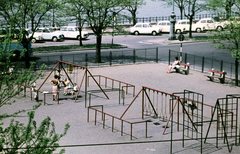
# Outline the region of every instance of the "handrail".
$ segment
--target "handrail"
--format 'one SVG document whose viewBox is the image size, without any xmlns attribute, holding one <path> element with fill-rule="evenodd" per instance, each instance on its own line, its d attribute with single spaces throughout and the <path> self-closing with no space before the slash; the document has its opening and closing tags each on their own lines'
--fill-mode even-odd
<svg viewBox="0 0 240 154">
<path fill-rule="evenodd" d="M 87 122 L 89 122 L 89 111 L 90 109 L 95 110 L 95 124 L 96 126 L 97 116 L 97 112 L 102 113 L 103 127 L 104 130 L 105 126 L 105 116 L 107 115 L 111 117 L 112 117 L 112 131 L 113 133 L 114 125 L 114 118 L 120 120 L 121 122 L 121 137 L 123 134 L 123 122 L 125 122 L 131 125 L 130 128 L 130 138 L 132 141 L 132 125 L 135 124 L 142 123 L 146 123 L 146 133 L 145 135 L 147 139 L 147 121 L 143 121 L 131 122 L 128 121 L 117 117 L 105 112 L 103 112 L 103 105 L 97 105 L 95 106 L 90 106 L 88 107 L 87 118 Z M 102 111 L 99 110 L 94 108 L 95 107 L 101 107 Z"/>
<path fill-rule="evenodd" d="M 19 86 L 23 86 L 24 88 L 24 96 L 26 96 L 26 88 L 29 88 L 30 90 L 31 95 L 30 96 L 32 101 L 32 91 L 33 93 L 32 88 L 34 87 L 25 86 L 27 85 L 22 85 L 18 84 L 18 88 L 19 90 Z M 38 94 L 40 93 L 44 94 L 44 106 L 46 103 L 46 94 L 52 94 L 55 92 L 50 92 L 44 93 L 44 91 L 36 90 L 37 91 L 37 96 L 40 96 Z M 59 91 L 57 91 L 58 101 L 57 99 L 59 105 Z M 38 97 L 37 102 L 39 102 L 39 98 Z"/>
<path fill-rule="evenodd" d="M 135 95 L 135 85 L 128 83 L 118 80 L 108 77 L 101 75 L 95 75 L 91 76 L 88 76 L 88 83 L 87 83 L 89 87 L 89 78 L 92 77 L 98 77 L 99 79 L 99 84 L 100 86 L 101 78 L 105 78 L 105 87 L 107 87 L 107 81 L 108 79 L 112 81 L 112 90 L 114 87 L 114 81 L 119 83 L 119 87 L 120 88 L 118 89 L 122 89 L 122 91 L 123 93 L 123 88 L 124 87 L 126 87 L 126 96 L 128 93 L 128 87 L 133 87 L 133 98 Z M 121 84 L 125 84 L 126 86 L 122 86 L 122 88 L 121 88 L 121 85 Z"/>
</svg>

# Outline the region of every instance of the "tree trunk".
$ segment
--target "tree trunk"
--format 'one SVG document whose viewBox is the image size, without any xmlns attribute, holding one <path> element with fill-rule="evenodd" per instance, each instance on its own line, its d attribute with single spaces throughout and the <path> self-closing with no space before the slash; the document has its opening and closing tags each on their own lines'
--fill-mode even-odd
<svg viewBox="0 0 240 154">
<path fill-rule="evenodd" d="M 135 10 L 132 14 L 133 23 L 133 27 L 137 22 L 136 14 Z"/>
<path fill-rule="evenodd" d="M 80 37 L 79 42 L 79 46 L 80 46 L 84 45 L 82 43 L 82 28 L 79 28 L 79 35 Z M 80 23 L 79 22 L 79 24 L 80 24 Z"/>
<path fill-rule="evenodd" d="M 101 63 L 101 49 L 102 35 L 101 34 L 97 36 L 96 39 L 97 44 L 96 45 L 96 57 L 95 62 L 97 63 Z"/>
<path fill-rule="evenodd" d="M 239 58 L 236 58 L 235 61 L 235 86 L 238 86 L 238 72 L 239 62 Z"/>
<path fill-rule="evenodd" d="M 28 68 L 30 67 L 29 50 L 28 46 L 29 42 L 28 39 L 26 37 L 26 31 L 23 31 L 23 38 L 22 42 L 21 42 L 24 48 L 25 50 L 26 48 L 25 57 L 25 67 Z"/>
<path fill-rule="evenodd" d="M 229 19 L 231 15 L 231 2 L 225 2 L 227 3 L 225 8 L 226 12 L 226 19 Z"/>
<path fill-rule="evenodd" d="M 190 16 L 189 23 L 190 21 L 189 34 L 189 38 L 192 38 L 192 26 L 193 16 Z"/>
<path fill-rule="evenodd" d="M 179 10 L 180 8 L 180 20 L 183 20 L 183 11 L 184 7 L 180 7 Z"/>
</svg>

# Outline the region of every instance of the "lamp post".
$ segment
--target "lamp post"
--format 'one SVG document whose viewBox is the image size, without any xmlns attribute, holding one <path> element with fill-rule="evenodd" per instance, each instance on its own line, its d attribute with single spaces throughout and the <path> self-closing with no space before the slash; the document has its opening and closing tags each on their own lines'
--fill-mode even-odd
<svg viewBox="0 0 240 154">
<path fill-rule="evenodd" d="M 175 29 L 176 17 L 175 19 L 176 15 L 174 13 L 174 0 L 173 0 L 172 4 L 173 2 L 172 14 L 170 16 L 170 20 L 171 24 L 170 27 L 170 31 L 169 35 L 168 40 L 176 40 Z"/>
</svg>

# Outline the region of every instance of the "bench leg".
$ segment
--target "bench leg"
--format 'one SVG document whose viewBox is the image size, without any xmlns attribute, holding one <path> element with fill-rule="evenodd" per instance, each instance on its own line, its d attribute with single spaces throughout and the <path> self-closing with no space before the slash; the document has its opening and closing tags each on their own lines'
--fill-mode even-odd
<svg viewBox="0 0 240 154">
<path fill-rule="evenodd" d="M 184 70 L 186 76 L 187 75 L 189 74 L 189 69 L 185 69 L 187 70 Z"/>
<path fill-rule="evenodd" d="M 209 81 L 214 81 L 214 78 L 213 77 L 209 77 L 209 76 L 207 77 L 211 80 Z"/>
<path fill-rule="evenodd" d="M 225 81 L 223 78 L 219 78 L 221 84 L 222 82 L 222 84 L 226 82 Z"/>
</svg>

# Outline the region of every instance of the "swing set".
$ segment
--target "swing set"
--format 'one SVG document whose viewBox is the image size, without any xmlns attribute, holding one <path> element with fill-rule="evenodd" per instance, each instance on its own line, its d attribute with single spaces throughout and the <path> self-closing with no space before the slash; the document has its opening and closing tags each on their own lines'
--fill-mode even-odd
<svg viewBox="0 0 240 154">
<path fill-rule="evenodd" d="M 179 132 L 179 121 L 180 105 L 181 105 L 184 112 L 188 118 L 194 130 L 197 131 L 197 127 L 195 125 L 189 113 L 185 107 L 183 100 L 177 95 L 161 91 L 151 88 L 143 86 L 142 87 L 142 88 L 134 98 L 130 104 L 128 106 L 120 118 L 122 119 L 123 117 L 134 102 L 138 96 L 142 93 L 142 119 L 144 119 L 144 116 L 150 116 L 154 118 L 158 118 L 166 123 L 164 130 L 162 134 L 164 134 L 168 125 L 170 121 L 171 117 L 173 117 L 174 111 L 176 107 L 177 106 L 178 106 L 177 113 L 177 129 Z"/>
<path fill-rule="evenodd" d="M 102 88 L 101 87 L 88 69 L 87 67 L 82 66 L 66 62 L 62 61 L 59 60 L 58 62 L 46 78 L 37 90 L 38 92 L 42 89 L 41 88 L 45 88 L 46 90 L 46 86 L 44 87 L 46 81 L 51 80 L 50 77 L 50 76 L 57 75 L 59 78 L 60 82 L 61 82 L 65 81 L 61 78 L 66 76 L 66 77 L 70 82 L 70 86 L 66 88 L 72 88 L 75 83 L 78 87 L 77 93 L 75 97 L 75 103 L 78 98 L 80 90 L 83 84 L 84 78 L 85 80 L 85 102 L 86 104 L 87 94 L 87 78 L 88 74 L 90 75 L 96 84 L 108 100 L 109 98 Z M 45 91 L 45 94 L 52 94 L 52 92 Z M 58 96 L 58 100 L 59 102 L 59 98 Z M 48 88 L 49 90 L 49 87 Z"/>
</svg>

